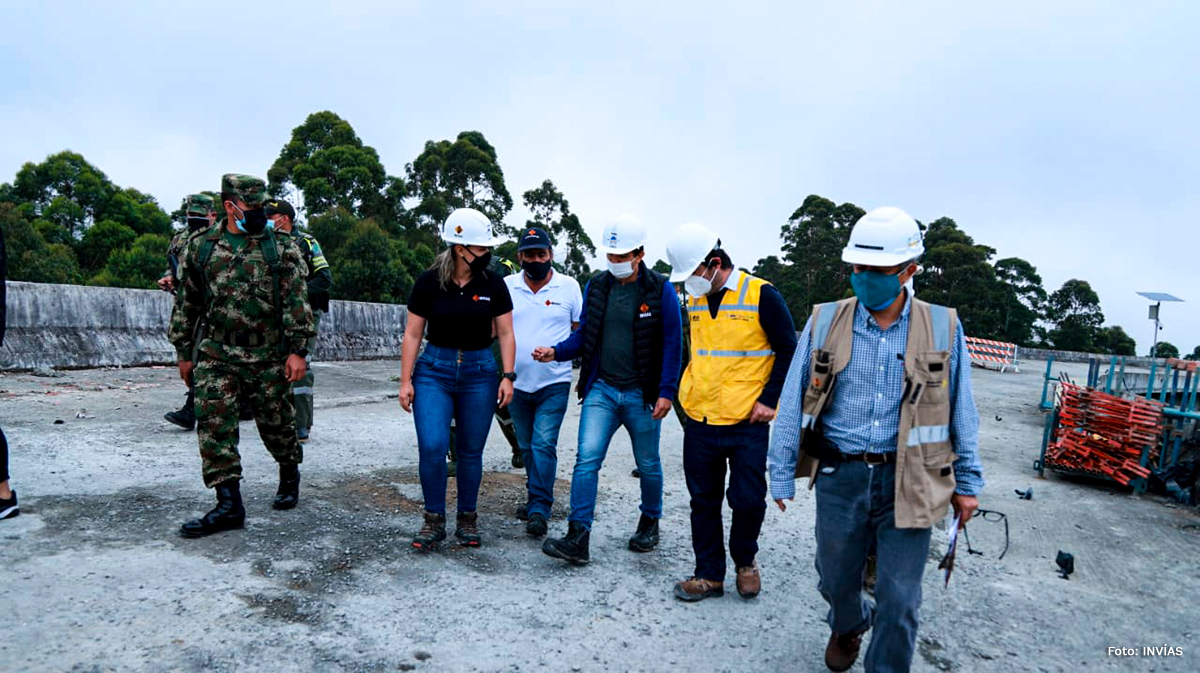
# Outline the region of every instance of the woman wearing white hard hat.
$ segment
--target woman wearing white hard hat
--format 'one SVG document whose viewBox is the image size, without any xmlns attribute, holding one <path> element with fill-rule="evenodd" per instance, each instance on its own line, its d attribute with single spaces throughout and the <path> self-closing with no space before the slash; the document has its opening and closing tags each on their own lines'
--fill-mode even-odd
<svg viewBox="0 0 1200 673">
<path fill-rule="evenodd" d="M 442 225 L 441 237 L 449 246 L 438 255 L 433 266 L 416 279 L 408 305 L 408 319 L 403 343 L 399 402 L 406 412 L 413 412 L 418 439 L 419 470 L 424 499 L 424 524 L 411 543 L 416 549 L 430 550 L 446 537 L 447 457 L 451 419 L 455 419 L 458 451 L 456 536 L 466 547 L 480 546 L 476 507 L 482 474 L 482 454 L 495 408 L 507 405 L 513 396 L 515 349 L 512 320 L 512 301 L 503 277 L 488 271 L 492 247 L 505 240 L 493 235 L 492 224 L 480 211 L 464 208 L 453 211 Z M 498 369 L 491 348 L 494 337 L 499 339 L 503 374 Z M 423 333 L 428 343 L 418 359 Z"/>
</svg>

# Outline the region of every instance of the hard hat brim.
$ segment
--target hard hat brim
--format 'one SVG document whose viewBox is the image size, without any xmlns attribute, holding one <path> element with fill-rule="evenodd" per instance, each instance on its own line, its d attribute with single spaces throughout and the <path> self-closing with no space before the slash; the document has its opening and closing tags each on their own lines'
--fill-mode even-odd
<svg viewBox="0 0 1200 673">
<path fill-rule="evenodd" d="M 607 254 L 612 254 L 621 255 L 626 254 L 643 247 L 643 244 L 631 247 L 619 247 L 597 246 L 600 253 Z"/>
<path fill-rule="evenodd" d="M 482 240 L 469 240 L 453 239 L 444 235 L 440 238 L 445 242 L 450 244 L 467 245 L 473 245 L 487 247 L 495 247 L 509 240 L 503 237 L 494 237 L 490 239 Z"/>
<path fill-rule="evenodd" d="M 869 250 L 848 246 L 842 250 L 842 261 L 849 264 L 880 267 L 892 267 L 915 259 L 919 256 L 921 251 L 917 250 L 900 253 L 876 250 Z"/>
</svg>

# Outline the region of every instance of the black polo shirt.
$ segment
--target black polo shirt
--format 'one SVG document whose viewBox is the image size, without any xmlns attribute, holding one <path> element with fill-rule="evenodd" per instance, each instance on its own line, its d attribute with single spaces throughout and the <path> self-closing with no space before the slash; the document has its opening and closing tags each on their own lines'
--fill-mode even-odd
<svg viewBox="0 0 1200 673">
<path fill-rule="evenodd" d="M 491 271 L 476 275 L 463 287 L 452 282 L 447 290 L 441 287 L 436 270 L 427 270 L 418 277 L 409 299 L 408 311 L 427 320 L 427 342 L 438 347 L 466 350 L 479 350 L 489 348 L 492 343 L 492 322 L 494 318 L 512 311 L 513 305 L 508 289 L 502 277 Z"/>
</svg>

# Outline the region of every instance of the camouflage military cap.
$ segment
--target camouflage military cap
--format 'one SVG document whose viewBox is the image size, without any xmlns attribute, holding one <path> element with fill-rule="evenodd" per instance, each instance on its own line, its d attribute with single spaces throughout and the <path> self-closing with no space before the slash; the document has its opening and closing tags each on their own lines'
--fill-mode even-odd
<svg viewBox="0 0 1200 673">
<path fill-rule="evenodd" d="M 269 199 L 265 181 L 259 177 L 243 174 L 225 174 L 222 178 L 221 194 L 234 194 L 249 206 L 261 206 Z"/>
<path fill-rule="evenodd" d="M 205 194 L 191 194 L 184 198 L 184 209 L 187 214 L 206 216 L 214 210 L 215 204 L 215 200 L 212 196 Z"/>
</svg>

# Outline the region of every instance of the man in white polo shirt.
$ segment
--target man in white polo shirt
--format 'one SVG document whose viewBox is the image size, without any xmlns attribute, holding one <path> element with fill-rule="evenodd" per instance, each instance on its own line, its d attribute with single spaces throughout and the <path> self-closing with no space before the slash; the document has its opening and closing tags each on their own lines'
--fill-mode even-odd
<svg viewBox="0 0 1200 673">
<path fill-rule="evenodd" d="M 529 227 L 523 231 L 518 243 L 518 258 L 523 272 L 505 277 L 513 303 L 513 321 L 517 350 L 515 391 L 509 407 L 527 473 L 528 502 L 517 510 L 518 518 L 527 518 L 526 533 L 534 538 L 546 535 L 557 469 L 557 444 L 560 428 L 567 409 L 572 373 L 571 362 L 544 364 L 533 361 L 532 352 L 540 344 L 562 342 L 578 326 L 582 309 L 582 294 L 576 279 L 554 272 L 552 244 L 546 231 L 539 227 Z"/>
</svg>

